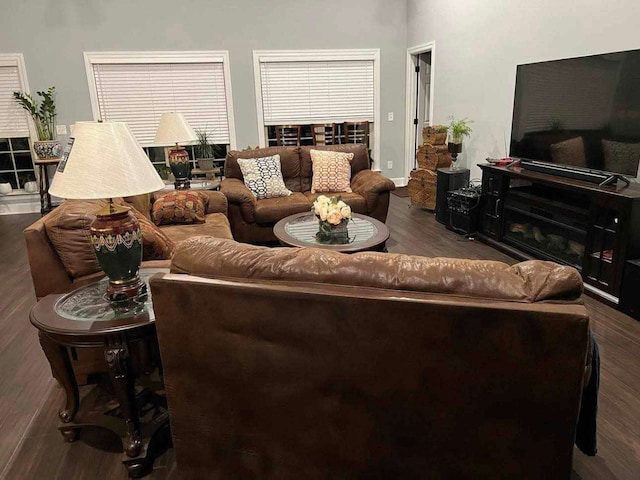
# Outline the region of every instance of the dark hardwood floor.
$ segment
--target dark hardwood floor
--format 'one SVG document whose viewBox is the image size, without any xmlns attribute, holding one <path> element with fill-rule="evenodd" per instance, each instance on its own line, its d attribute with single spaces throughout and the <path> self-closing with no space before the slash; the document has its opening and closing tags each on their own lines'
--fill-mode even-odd
<svg viewBox="0 0 640 480">
<path fill-rule="evenodd" d="M 34 479 L 43 480 L 126 479 L 126 473 L 120 462 L 120 455 L 100 432 L 84 432 L 79 442 L 65 445 L 57 429 L 57 411 L 63 403 L 63 393 L 51 377 L 50 369 L 38 343 L 35 330 L 28 321 L 29 310 L 35 302 L 21 230 L 36 219 L 36 215 L 0 216 L 0 373 L 0 480 Z M 635 480 L 640 478 L 640 323 L 589 297 L 584 297 L 601 350 L 601 381 L 599 413 L 599 454 L 595 457 L 587 457 L 575 449 L 573 480 Z M 388 224 L 392 233 L 388 246 L 390 252 L 436 256 L 499 260 L 514 264 L 513 259 L 479 242 L 466 240 L 438 224 L 431 213 L 408 206 L 408 199 L 392 196 Z M 148 479 L 165 479 L 173 462 L 173 453 L 170 449 L 157 462 Z M 99 444 L 104 450 L 92 447 Z"/>
</svg>

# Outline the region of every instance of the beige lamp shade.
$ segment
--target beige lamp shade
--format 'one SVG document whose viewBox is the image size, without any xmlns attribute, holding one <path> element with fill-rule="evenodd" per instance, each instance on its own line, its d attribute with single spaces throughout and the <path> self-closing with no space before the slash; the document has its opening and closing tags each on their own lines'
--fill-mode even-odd
<svg viewBox="0 0 640 480">
<path fill-rule="evenodd" d="M 130 196 L 152 192 L 164 188 L 164 183 L 126 124 L 122 122 L 77 122 L 75 126 L 50 187 L 49 193 L 58 197 L 68 199 L 100 199 Z"/>
<path fill-rule="evenodd" d="M 194 131 L 184 117 L 182 113 L 171 112 L 162 114 L 159 124 L 154 143 L 158 145 L 168 145 L 191 143 L 197 140 L 197 137 Z"/>
</svg>

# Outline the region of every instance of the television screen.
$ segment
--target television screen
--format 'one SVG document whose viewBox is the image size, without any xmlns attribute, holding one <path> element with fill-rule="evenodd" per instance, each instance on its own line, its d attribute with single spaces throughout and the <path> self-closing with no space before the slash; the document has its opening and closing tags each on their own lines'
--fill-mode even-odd
<svg viewBox="0 0 640 480">
<path fill-rule="evenodd" d="M 601 170 L 637 177 L 640 158 L 640 50 L 635 50 L 522 65 L 517 67 L 510 156 L 515 157 L 550 162 L 557 164 Z"/>
</svg>

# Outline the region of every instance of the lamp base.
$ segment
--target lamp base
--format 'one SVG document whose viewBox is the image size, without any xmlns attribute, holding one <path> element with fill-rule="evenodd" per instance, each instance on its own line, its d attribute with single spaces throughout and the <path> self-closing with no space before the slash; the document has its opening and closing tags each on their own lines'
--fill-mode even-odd
<svg viewBox="0 0 640 480">
<path fill-rule="evenodd" d="M 130 212 L 128 207 L 113 204 L 110 198 L 109 204 L 99 211 L 90 227 L 91 241 L 95 251 L 98 262 L 109 279 L 109 285 L 107 289 L 107 297 L 113 301 L 135 298 L 146 291 L 146 286 L 139 276 L 139 271 L 142 260 L 142 238 L 138 221 Z"/>
<path fill-rule="evenodd" d="M 170 167 L 175 179 L 174 185 L 177 190 L 181 190 L 190 188 L 189 176 L 190 170 L 190 166 L 188 152 L 183 148 L 178 145 L 170 149 L 168 157 Z"/>
</svg>

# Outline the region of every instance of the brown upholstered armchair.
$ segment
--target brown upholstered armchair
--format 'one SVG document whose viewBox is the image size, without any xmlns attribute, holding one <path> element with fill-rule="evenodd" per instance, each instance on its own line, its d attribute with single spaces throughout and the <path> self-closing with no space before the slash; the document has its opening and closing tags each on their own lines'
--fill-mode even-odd
<svg viewBox="0 0 640 480">
<path fill-rule="evenodd" d="M 351 186 L 353 193 L 336 193 L 357 213 L 368 215 L 384 222 L 387 216 L 390 192 L 395 189 L 394 183 L 380 173 L 369 169 L 369 157 L 366 145 L 349 144 L 342 145 L 290 147 L 273 147 L 242 151 L 232 151 L 227 154 L 225 165 L 225 178 L 221 184 L 221 192 L 226 195 L 229 203 L 229 219 L 234 238 L 240 242 L 259 243 L 273 242 L 277 240 L 273 233 L 273 225 L 284 217 L 297 213 L 309 211 L 313 202 L 318 194 L 311 193 L 312 165 L 310 153 L 311 149 L 353 152 Z M 293 192 L 291 196 L 258 200 L 244 184 L 243 177 L 237 161 L 238 158 L 257 158 L 275 155 L 280 154 L 282 173 L 286 186 Z"/>
</svg>

